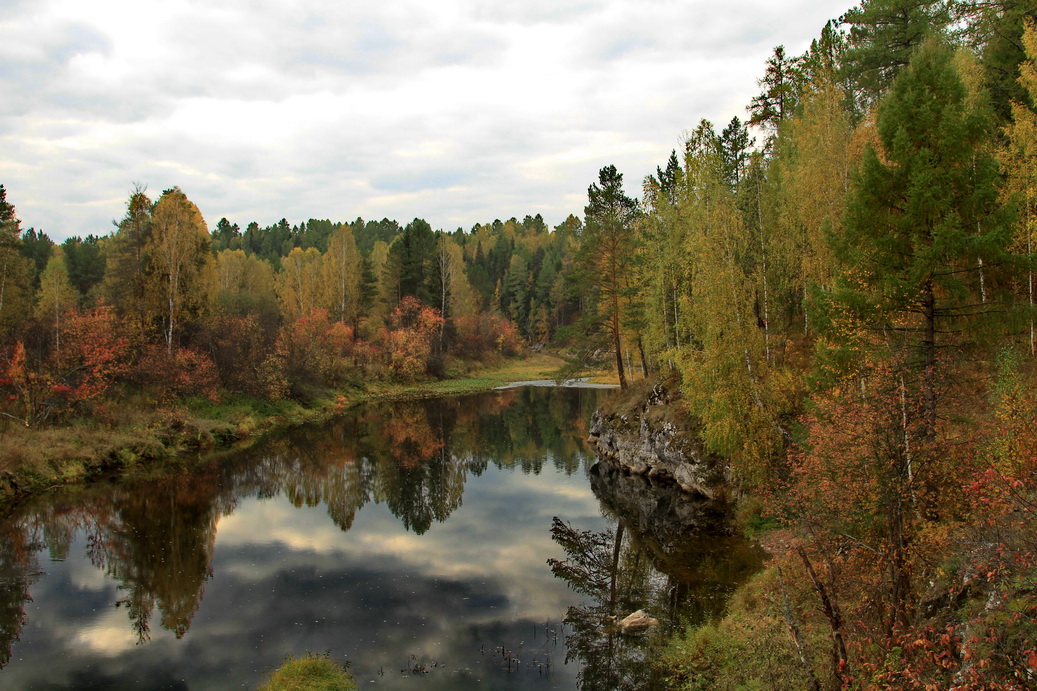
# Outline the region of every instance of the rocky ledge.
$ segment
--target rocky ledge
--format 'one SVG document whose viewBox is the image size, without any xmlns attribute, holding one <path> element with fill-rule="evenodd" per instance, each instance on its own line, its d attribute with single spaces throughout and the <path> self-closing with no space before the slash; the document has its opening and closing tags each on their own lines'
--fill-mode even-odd
<svg viewBox="0 0 1037 691">
<path fill-rule="evenodd" d="M 595 448 L 601 460 L 631 473 L 655 479 L 670 480 L 686 492 L 712 500 L 723 501 L 729 497 L 730 484 L 725 465 L 721 460 L 703 453 L 693 434 L 674 421 L 673 405 L 663 387 L 657 383 L 645 399 L 641 408 L 635 412 L 607 411 L 597 410 L 593 416 L 589 428 L 589 441 Z"/>
</svg>

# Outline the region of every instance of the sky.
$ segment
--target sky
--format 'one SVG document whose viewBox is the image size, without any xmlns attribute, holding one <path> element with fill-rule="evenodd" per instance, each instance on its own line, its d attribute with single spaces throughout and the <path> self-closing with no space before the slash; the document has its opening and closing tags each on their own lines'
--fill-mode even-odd
<svg viewBox="0 0 1037 691">
<path fill-rule="evenodd" d="M 285 217 L 292 225 L 314 218 L 336 221 L 425 218 L 434 228 L 447 230 L 540 213 L 551 227 L 584 210 L 587 189 L 603 166 L 617 165 L 629 196 L 640 197 L 642 178 L 656 170 L 703 117 L 721 126 L 744 113 L 775 45 L 800 55 L 825 24 L 855 4 L 850 0 L 525 0 L 521 2 L 396 0 L 337 2 L 312 0 L 0 0 L 0 181 L 23 224 L 55 239 L 111 232 L 136 184 L 146 185 L 150 196 L 177 185 L 200 209 L 211 230 L 222 216 L 244 228 L 252 220 L 265 227 Z"/>
</svg>

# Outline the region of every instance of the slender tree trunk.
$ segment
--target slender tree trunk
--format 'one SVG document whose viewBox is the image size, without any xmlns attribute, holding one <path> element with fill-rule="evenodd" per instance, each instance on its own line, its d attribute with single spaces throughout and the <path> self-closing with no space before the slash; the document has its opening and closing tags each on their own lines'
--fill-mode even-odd
<svg viewBox="0 0 1037 691">
<path fill-rule="evenodd" d="M 624 528 L 622 520 L 618 520 L 613 552 L 612 565 L 610 576 L 610 589 L 609 612 L 612 616 L 616 614 L 615 609 L 617 605 L 619 562 L 624 532 Z"/>
<path fill-rule="evenodd" d="M 936 372 L 936 348 L 935 325 L 936 318 L 935 297 L 933 282 L 931 278 L 924 283 L 922 298 L 922 308 L 925 321 L 923 343 L 924 356 L 923 389 L 924 423 L 924 435 L 927 442 L 931 444 L 936 438 L 937 407 Z"/>
<path fill-rule="evenodd" d="M 136 295 L 137 321 L 140 335 L 144 333 L 147 321 L 145 309 L 145 296 L 146 292 L 143 263 L 144 262 L 142 245 L 138 241 L 135 248 L 135 277 L 134 287 Z"/>
<path fill-rule="evenodd" d="M 984 265 L 982 258 L 977 258 L 978 266 L 978 271 L 981 299 L 981 304 L 986 305 L 987 301 L 987 296 L 985 284 Z"/>
<path fill-rule="evenodd" d="M 622 340 L 619 319 L 619 306 L 618 293 L 613 292 L 613 303 L 612 326 L 618 376 L 621 389 L 626 389 L 627 385 L 624 372 L 624 367 L 622 355 Z"/>
<path fill-rule="evenodd" d="M 908 483 L 908 487 L 914 511 L 918 514 L 916 495 L 914 483 L 912 451 L 908 426 L 908 422 L 906 394 L 906 385 L 903 374 L 901 372 L 900 380 L 901 423 L 902 427 L 904 453 Z"/>
<path fill-rule="evenodd" d="M 346 263 L 347 259 L 344 247 L 341 252 L 341 256 L 339 285 L 339 317 L 338 321 L 346 322 L 347 269 Z"/>
<path fill-rule="evenodd" d="M 61 350 L 60 327 L 60 306 L 57 294 L 54 295 L 54 318 L 55 340 L 55 355 L 60 363 Z"/>
<path fill-rule="evenodd" d="M 167 352 L 172 353 L 175 314 L 176 300 L 176 294 L 177 272 L 175 268 L 170 271 L 167 301 L 169 313 L 166 336 L 167 346 Z"/>
<path fill-rule="evenodd" d="M 771 363 L 769 331 L 769 292 L 767 256 L 762 211 L 762 183 L 757 175 L 757 209 L 759 232 L 759 239 L 762 263 L 763 316 L 765 356 L 767 363 Z"/>
<path fill-rule="evenodd" d="M 614 345 L 616 356 L 616 360 L 617 370 L 620 387 L 622 389 L 626 389 L 627 385 L 624 373 L 624 366 L 622 356 L 621 340 L 618 331 L 617 332 L 614 339 Z"/>
<path fill-rule="evenodd" d="M 803 331 L 805 339 L 809 334 L 809 319 L 807 307 L 807 300 L 808 300 L 806 283 L 804 282 L 802 302 L 803 307 L 804 327 Z"/>
<path fill-rule="evenodd" d="M 1032 266 L 1033 255 L 1032 250 L 1032 234 L 1030 226 L 1030 204 L 1026 204 L 1026 210 L 1024 216 L 1024 221 L 1026 225 L 1026 235 L 1028 267 L 1028 298 L 1031 315 L 1029 329 L 1029 334 L 1031 357 L 1037 353 L 1035 349 L 1035 324 L 1033 316 L 1034 303 L 1035 299 L 1034 290 L 1034 274 Z M 0 299 L 0 308 L 2 308 L 2 299 Z"/>
<path fill-rule="evenodd" d="M 783 613 L 797 649 L 801 665 L 810 683 L 810 688 L 814 691 L 821 691 L 821 686 L 815 675 L 806 649 L 803 643 L 800 631 L 791 609 L 784 583 L 782 568 L 777 565 L 777 576 L 783 600 Z"/>
<path fill-rule="evenodd" d="M 798 551 L 811 581 L 822 602 L 822 609 L 829 622 L 832 640 L 833 688 L 841 688 L 843 678 L 847 671 L 848 659 L 842 628 L 843 620 L 839 607 L 831 597 L 825 585 L 818 577 L 803 547 L 799 546 Z"/>
<path fill-rule="evenodd" d="M 439 338 L 440 346 L 440 352 L 445 354 L 446 348 L 446 341 L 445 334 L 447 315 L 447 307 L 451 267 L 449 264 L 449 258 L 444 249 L 440 248 L 437 258 L 439 262 L 441 290 L 441 317 Z"/>
<path fill-rule="evenodd" d="M 1034 308 L 1034 280 L 1033 269 L 1028 270 L 1028 283 L 1029 303 L 1031 314 Z M 1032 358 L 1037 352 L 1035 349 L 1035 323 L 1033 317 L 1031 316 L 1029 327 L 1029 336 L 1031 356 Z M 0 299 L 0 309 L 2 309 L 2 299 Z"/>
<path fill-rule="evenodd" d="M 5 290 L 10 256 L 10 251 L 5 251 L 4 256 L 3 265 L 0 269 L 0 317 L 3 313 Z"/>
<path fill-rule="evenodd" d="M 981 302 L 984 306 L 987 301 L 987 297 L 985 284 L 984 265 L 982 258 L 978 257 L 977 259 L 979 284 L 981 297 Z M 981 223 L 978 219 L 976 222 L 976 234 L 978 238 L 982 233 Z M 976 157 L 974 154 L 973 159 L 973 172 L 976 168 Z"/>
<path fill-rule="evenodd" d="M 903 511 L 903 504 L 898 493 L 893 500 L 891 506 L 889 546 L 892 551 L 890 566 L 890 584 L 891 588 L 890 601 L 890 618 L 886 633 L 890 638 L 899 627 L 907 627 L 911 624 L 908 614 L 908 599 L 910 595 L 910 580 L 905 553 L 906 549 L 906 540 Z"/>
<path fill-rule="evenodd" d="M 677 283 L 676 276 L 673 276 L 673 298 L 674 320 L 674 334 L 675 346 L 678 352 L 680 351 L 679 328 L 679 307 Z"/>
<path fill-rule="evenodd" d="M 639 333 L 637 340 L 637 343 L 641 361 L 643 379 L 649 377 L 649 369 L 643 342 L 643 339 Z"/>
</svg>

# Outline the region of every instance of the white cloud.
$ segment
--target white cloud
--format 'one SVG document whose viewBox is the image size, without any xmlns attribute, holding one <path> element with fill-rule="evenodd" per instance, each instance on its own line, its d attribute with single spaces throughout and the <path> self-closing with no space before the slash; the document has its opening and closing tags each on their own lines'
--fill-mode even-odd
<svg viewBox="0 0 1037 691">
<path fill-rule="evenodd" d="M 107 657 L 114 657 L 133 649 L 139 642 L 138 637 L 131 626 L 127 625 L 125 612 L 118 609 L 112 609 L 106 611 L 92 621 L 90 625 L 79 630 L 75 634 L 70 647 L 77 652 L 85 649 L 89 654 Z"/>
<path fill-rule="evenodd" d="M 849 8 L 849 0 L 712 3 L 669 0 L 535 1 L 508 4 L 455 0 L 429 4 L 415 0 L 336 4 L 271 0 L 132 2 L 127 0 L 36 0 L 12 4 L 0 26 L 0 89 L 17 97 L 0 100 L 0 177 L 23 222 L 56 237 L 109 231 L 135 181 L 157 191 L 178 184 L 199 206 L 211 225 L 223 215 L 238 223 L 387 216 L 404 222 L 418 215 L 445 229 L 540 212 L 551 225 L 582 211 L 584 193 L 600 167 L 614 163 L 625 174 L 629 194 L 638 194 L 642 177 L 663 163 L 683 132 L 705 117 L 721 124 L 742 115 L 773 46 L 784 43 L 792 54 L 802 52 L 826 21 Z"/>
</svg>

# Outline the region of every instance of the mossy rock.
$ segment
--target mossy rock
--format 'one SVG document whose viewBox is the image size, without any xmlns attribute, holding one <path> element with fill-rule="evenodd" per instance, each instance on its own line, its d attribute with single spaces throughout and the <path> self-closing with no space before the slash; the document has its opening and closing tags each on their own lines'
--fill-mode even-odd
<svg viewBox="0 0 1037 691">
<path fill-rule="evenodd" d="M 353 691 L 357 688 L 351 677 L 343 667 L 330 659 L 330 654 L 307 653 L 304 657 L 288 656 L 283 664 L 272 675 L 269 681 L 261 687 L 261 691 Z"/>
</svg>

